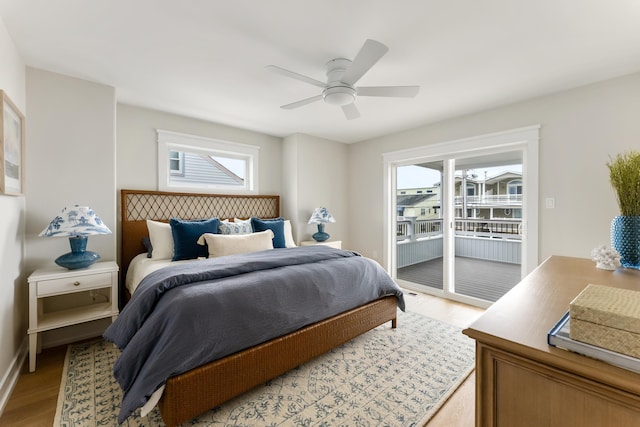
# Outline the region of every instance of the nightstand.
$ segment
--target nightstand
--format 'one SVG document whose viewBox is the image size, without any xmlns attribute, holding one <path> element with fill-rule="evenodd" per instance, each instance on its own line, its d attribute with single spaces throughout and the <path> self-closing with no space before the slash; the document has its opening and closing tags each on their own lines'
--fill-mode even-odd
<svg viewBox="0 0 640 427">
<path fill-rule="evenodd" d="M 96 263 L 85 269 L 69 270 L 56 266 L 38 269 L 28 277 L 29 289 L 29 371 L 34 372 L 36 364 L 36 353 L 40 351 L 39 333 L 44 331 L 109 317 L 115 320 L 118 314 L 118 275 L 119 267 L 114 261 Z M 96 302 L 75 308 L 55 311 L 43 311 L 43 303 L 46 298 L 67 294 L 96 291 L 102 289 L 108 289 L 110 294 L 96 292 L 93 296 Z"/>
<path fill-rule="evenodd" d="M 310 240 L 312 241 L 304 241 L 300 242 L 300 246 L 301 246 L 324 245 L 334 247 L 334 248 L 341 249 L 341 241 L 330 241 L 318 242 L 314 240 Z"/>
</svg>

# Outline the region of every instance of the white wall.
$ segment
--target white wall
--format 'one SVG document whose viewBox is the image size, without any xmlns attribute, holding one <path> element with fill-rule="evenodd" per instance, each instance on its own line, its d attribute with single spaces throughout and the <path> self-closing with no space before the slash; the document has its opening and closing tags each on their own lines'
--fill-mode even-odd
<svg viewBox="0 0 640 427">
<path fill-rule="evenodd" d="M 347 209 L 347 145 L 337 142 L 301 134 L 295 134 L 284 139 L 284 168 L 285 180 L 283 198 L 287 202 L 283 215 L 292 220 L 294 237 L 297 242 L 305 240 L 312 240 L 311 235 L 317 231 L 317 226 L 307 224 L 309 218 L 316 207 L 324 206 L 330 211 L 337 223 L 326 224 L 325 231 L 331 235 L 330 240 L 343 240 L 343 248 L 349 248 L 348 236 L 346 232 L 350 219 Z"/>
<path fill-rule="evenodd" d="M 205 121 L 124 104 L 118 104 L 117 109 L 117 189 L 158 190 L 157 175 L 157 137 L 156 130 L 160 129 L 258 146 L 260 147 L 259 180 L 259 194 L 281 194 L 282 168 L 281 138 Z"/>
<path fill-rule="evenodd" d="M 25 281 L 24 266 L 24 232 L 25 198 L 0 195 L 0 345 L 0 415 L 16 380 L 26 349 L 27 316 L 25 310 L 28 298 L 28 293 Z M 0 17 L 0 89 L 6 92 L 22 113 L 26 115 L 25 86 L 25 65 L 6 29 L 4 23 Z"/>
<path fill-rule="evenodd" d="M 292 234 L 295 242 L 297 243 L 302 240 L 306 230 L 306 221 L 303 213 L 298 212 L 299 200 L 299 190 L 300 186 L 297 178 L 300 172 L 300 168 L 298 162 L 298 135 L 294 134 L 283 139 L 282 146 L 282 176 L 281 215 L 286 218 L 290 219 L 292 227 Z"/>
<path fill-rule="evenodd" d="M 610 245 L 610 222 L 618 213 L 615 196 L 609 184 L 608 171 L 605 164 L 611 156 L 629 149 L 639 149 L 640 121 L 637 116 L 640 109 L 640 73 L 623 77 L 479 113 L 458 118 L 355 144 L 349 145 L 349 198 L 348 211 L 353 215 L 358 213 L 359 219 L 350 223 L 349 238 L 352 248 L 381 261 L 383 240 L 382 223 L 382 153 L 540 124 L 539 193 L 539 262 L 554 254 L 589 258 L 591 249 L 601 244 Z M 544 200 L 548 197 L 555 197 L 555 209 L 544 209 Z"/>
<path fill-rule="evenodd" d="M 104 261 L 116 259 L 116 237 L 118 230 L 116 220 L 115 157 L 115 88 L 33 68 L 27 68 L 27 103 L 29 107 L 29 116 L 27 122 L 27 178 L 26 235 L 27 273 L 43 266 L 52 265 L 56 257 L 70 251 L 68 238 L 43 238 L 37 236 L 64 207 L 78 204 L 92 207 L 114 234 L 89 237 L 88 249 L 99 253 Z M 109 321 L 100 321 L 43 333 L 43 346 L 55 345 L 100 334 Z M 78 299 L 77 295 L 59 299 L 60 306 L 71 305 Z"/>
</svg>

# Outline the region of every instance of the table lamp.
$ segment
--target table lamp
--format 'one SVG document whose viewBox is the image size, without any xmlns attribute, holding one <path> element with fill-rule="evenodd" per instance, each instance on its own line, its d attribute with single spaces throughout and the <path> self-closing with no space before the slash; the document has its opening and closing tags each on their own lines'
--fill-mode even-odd
<svg viewBox="0 0 640 427">
<path fill-rule="evenodd" d="M 325 223 L 335 223 L 335 220 L 327 209 L 323 207 L 317 207 L 313 212 L 307 224 L 317 224 L 318 231 L 311 236 L 315 241 L 320 242 L 326 241 L 330 236 L 329 234 L 324 231 Z"/>
<path fill-rule="evenodd" d="M 87 241 L 89 235 L 105 234 L 111 234 L 111 230 L 107 227 L 90 207 L 83 207 L 77 205 L 70 209 L 65 207 L 38 236 L 43 237 L 69 237 L 71 252 L 62 255 L 55 260 L 55 263 L 60 266 L 72 270 L 79 269 L 88 267 L 100 259 L 100 254 L 86 250 Z"/>
</svg>

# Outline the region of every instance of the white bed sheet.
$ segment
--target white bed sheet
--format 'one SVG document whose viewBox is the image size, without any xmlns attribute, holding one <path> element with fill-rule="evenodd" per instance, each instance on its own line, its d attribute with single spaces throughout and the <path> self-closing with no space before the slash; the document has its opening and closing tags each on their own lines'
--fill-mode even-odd
<svg viewBox="0 0 640 427">
<path fill-rule="evenodd" d="M 144 277 L 153 272 L 161 268 L 172 265 L 197 261 L 198 260 L 192 260 L 172 261 L 169 259 L 157 259 L 147 258 L 147 253 L 142 253 L 135 256 L 130 263 L 127 272 L 125 283 L 126 287 L 132 296 L 137 287 Z"/>
</svg>

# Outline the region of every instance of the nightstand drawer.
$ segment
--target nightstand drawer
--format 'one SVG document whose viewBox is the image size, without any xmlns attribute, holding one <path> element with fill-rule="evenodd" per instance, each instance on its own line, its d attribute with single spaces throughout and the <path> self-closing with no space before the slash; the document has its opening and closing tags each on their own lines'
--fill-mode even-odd
<svg viewBox="0 0 640 427">
<path fill-rule="evenodd" d="M 78 292 L 84 290 L 93 289 L 103 287 L 112 287 L 112 278 L 111 273 L 101 273 L 99 274 L 87 275 L 74 277 L 46 280 L 37 282 L 37 293 L 38 297 L 42 296 L 72 292 Z"/>
</svg>

